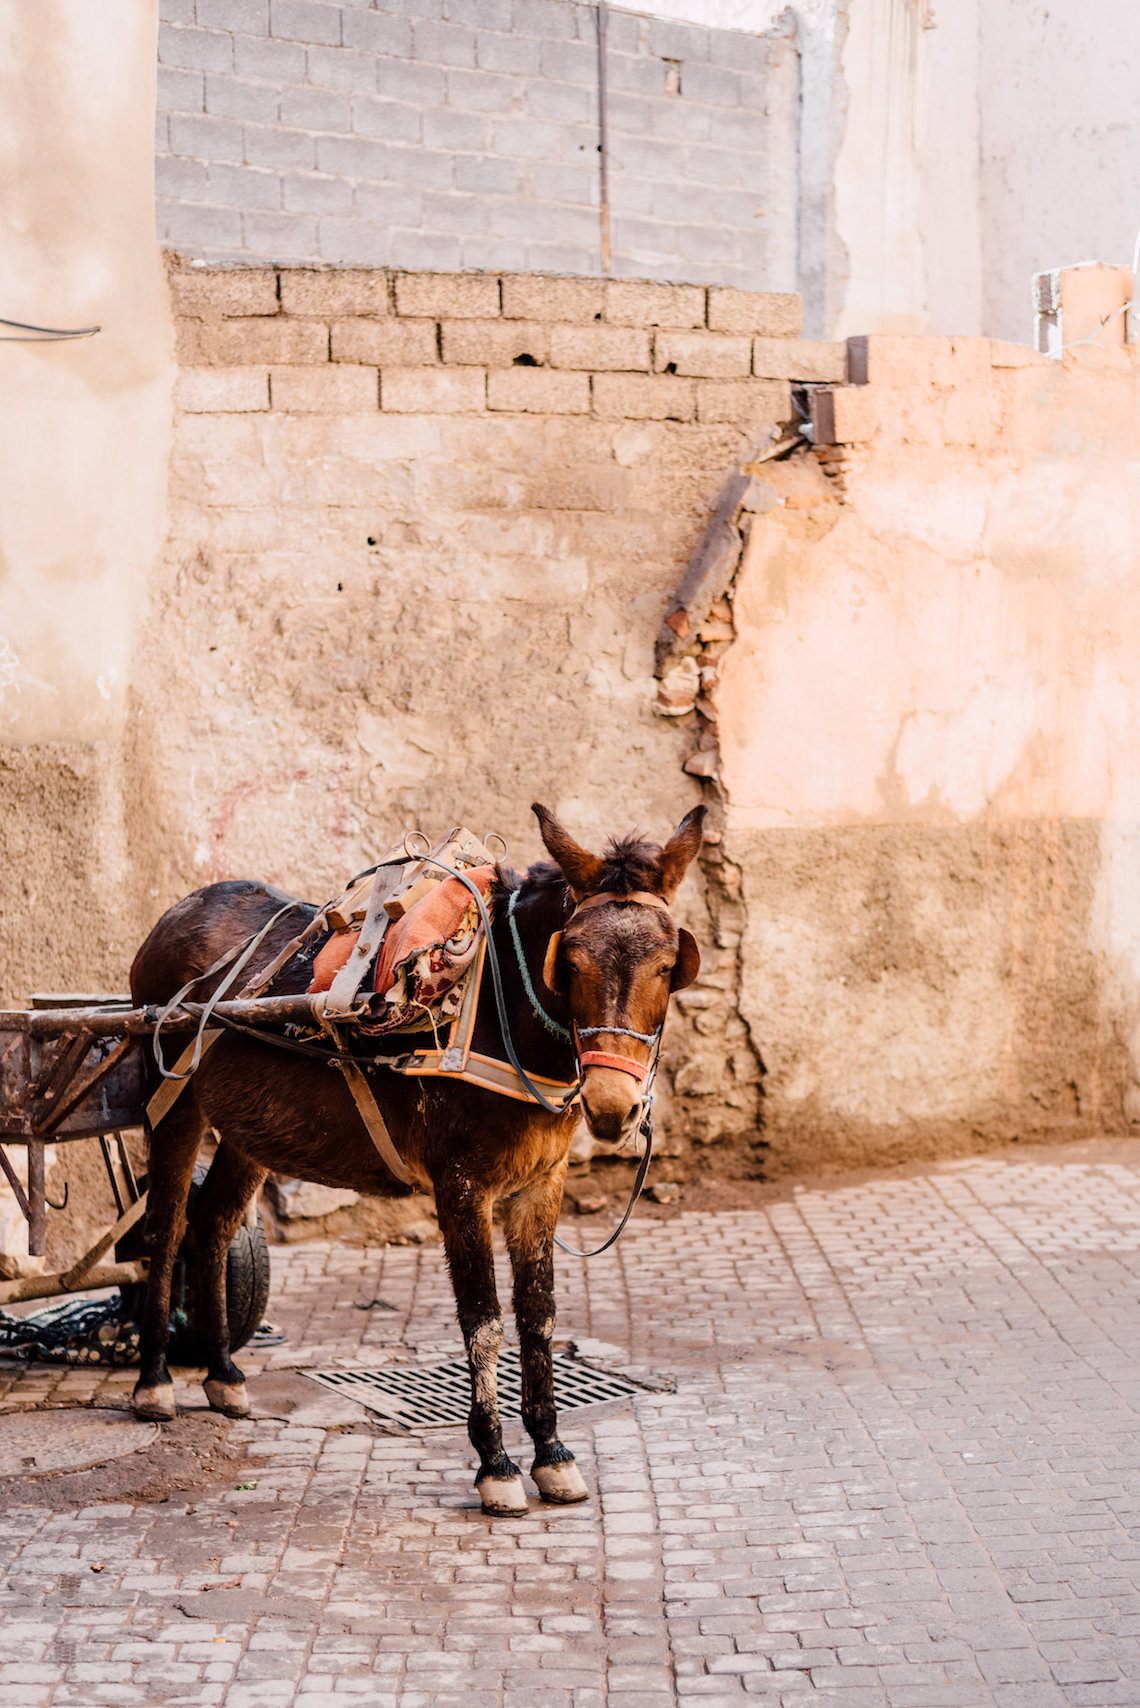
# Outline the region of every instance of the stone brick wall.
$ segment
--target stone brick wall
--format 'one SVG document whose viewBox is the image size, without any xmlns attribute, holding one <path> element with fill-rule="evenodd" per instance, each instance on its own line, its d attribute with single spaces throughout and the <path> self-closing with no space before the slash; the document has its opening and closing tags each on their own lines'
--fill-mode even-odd
<svg viewBox="0 0 1140 1708">
<path fill-rule="evenodd" d="M 196 257 L 493 271 L 504 269 L 590 274 L 600 272 L 597 8 L 564 0 L 390 0 L 380 9 L 352 0 L 161 0 L 157 141 L 159 240 Z M 609 14 L 607 66 L 613 274 L 721 284 L 772 290 L 795 289 L 798 66 L 794 37 L 781 25 L 765 36 L 682 25 L 618 11 Z"/>
<path fill-rule="evenodd" d="M 798 296 L 649 281 L 610 281 L 522 275 L 461 276 L 354 269 L 219 269 L 177 265 L 172 275 L 178 328 L 179 406 L 192 413 L 285 413 L 494 414 L 592 417 L 600 421 L 651 420 L 769 426 L 790 416 L 789 381 L 842 383 L 846 378 L 847 346 L 799 339 L 800 305 Z"/>
</svg>

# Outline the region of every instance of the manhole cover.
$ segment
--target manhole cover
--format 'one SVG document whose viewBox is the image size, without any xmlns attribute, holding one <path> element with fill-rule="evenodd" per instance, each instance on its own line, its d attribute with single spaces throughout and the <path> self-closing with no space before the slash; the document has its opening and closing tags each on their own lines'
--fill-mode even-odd
<svg viewBox="0 0 1140 1708">
<path fill-rule="evenodd" d="M 304 1371 L 306 1376 L 412 1429 L 465 1426 L 470 1405 L 470 1388 L 466 1359 L 456 1359 L 436 1365 L 396 1365 L 378 1369 Z M 561 1412 L 627 1397 L 644 1385 L 622 1374 L 594 1369 L 565 1354 L 553 1355 L 556 1403 Z M 521 1375 L 518 1348 L 504 1347 L 498 1360 L 498 1396 L 502 1414 L 521 1416 Z"/>
<path fill-rule="evenodd" d="M 152 1442 L 159 1431 L 157 1423 L 141 1421 L 120 1410 L 78 1408 L 14 1413 L 0 1416 L 0 1476 L 14 1477 L 85 1469 L 136 1451 Z"/>
</svg>

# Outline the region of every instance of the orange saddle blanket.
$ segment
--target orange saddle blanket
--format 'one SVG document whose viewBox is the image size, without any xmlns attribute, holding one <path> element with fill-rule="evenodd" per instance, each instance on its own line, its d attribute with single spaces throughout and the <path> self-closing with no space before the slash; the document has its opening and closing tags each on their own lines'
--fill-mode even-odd
<svg viewBox="0 0 1140 1708">
<path fill-rule="evenodd" d="M 442 880 L 402 918 L 389 925 L 373 970 L 372 990 L 384 998 L 387 1011 L 368 1023 L 367 1030 L 389 1031 L 445 1021 L 457 1014 L 462 1000 L 462 982 L 476 955 L 481 926 L 478 908 L 468 889 L 456 877 Z M 310 992 L 329 991 L 336 975 L 347 961 L 361 933 L 347 930 L 328 938 L 315 959 Z M 487 898 L 496 870 L 489 865 L 470 869 L 464 874 Z"/>
</svg>

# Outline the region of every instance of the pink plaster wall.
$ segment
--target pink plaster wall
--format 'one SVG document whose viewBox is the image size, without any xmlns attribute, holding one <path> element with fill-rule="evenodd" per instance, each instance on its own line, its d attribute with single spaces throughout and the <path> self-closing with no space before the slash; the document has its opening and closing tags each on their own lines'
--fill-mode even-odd
<svg viewBox="0 0 1140 1708">
<path fill-rule="evenodd" d="M 800 514 L 778 507 L 757 521 L 736 586 L 737 641 L 725 662 L 716 696 L 729 821 L 734 828 L 1067 817 L 1140 817 L 1140 363 L 1132 352 L 1073 351 L 1063 365 L 984 340 L 882 339 L 871 341 L 871 384 L 844 396 L 860 442 L 851 448 L 846 497 L 823 536 L 804 537 Z"/>
<path fill-rule="evenodd" d="M 1010 1138 L 1128 1128 L 1140 1115 L 1140 363 L 1131 349 L 1075 348 L 1060 362 L 991 341 L 881 338 L 869 340 L 869 384 L 836 393 L 838 434 L 848 447 L 842 497 L 802 469 L 774 466 L 772 507 L 756 518 L 733 594 L 736 635 L 714 688 L 729 855 L 740 867 L 745 898 L 742 1011 L 766 1064 L 770 1139 L 776 1156 L 892 1160 Z"/>
</svg>

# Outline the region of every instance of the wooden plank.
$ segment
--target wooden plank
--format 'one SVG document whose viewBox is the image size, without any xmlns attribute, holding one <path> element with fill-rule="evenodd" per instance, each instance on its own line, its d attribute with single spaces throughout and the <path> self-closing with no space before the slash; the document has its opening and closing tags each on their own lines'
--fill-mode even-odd
<svg viewBox="0 0 1140 1708">
<path fill-rule="evenodd" d="M 18 1302 L 56 1297 L 75 1291 L 85 1291 L 145 1281 L 149 1263 L 144 1259 L 90 1270 L 79 1288 L 65 1284 L 65 1276 L 58 1273 L 24 1277 L 18 1280 L 0 1283 L 0 1306 Z"/>
</svg>

